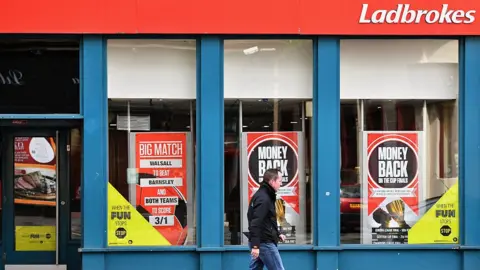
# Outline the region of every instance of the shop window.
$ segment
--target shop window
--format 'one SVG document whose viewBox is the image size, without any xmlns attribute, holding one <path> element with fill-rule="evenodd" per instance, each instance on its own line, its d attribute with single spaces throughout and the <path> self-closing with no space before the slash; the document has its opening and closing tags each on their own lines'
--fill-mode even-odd
<svg viewBox="0 0 480 270">
<path fill-rule="evenodd" d="M 249 200 L 262 184 L 263 173 L 270 168 L 280 168 L 284 182 L 277 193 L 277 223 L 281 231 L 287 238 L 283 244 L 310 244 L 312 232 L 311 160 L 312 134 L 312 122 L 311 101 L 312 97 L 313 51 L 312 42 L 308 40 L 226 40 L 225 45 L 225 154 L 224 160 L 225 164 L 225 218 L 224 241 L 225 245 L 248 245 L 248 223 L 246 216 Z"/>
<path fill-rule="evenodd" d="M 122 245 L 124 238 L 127 245 L 190 245 L 195 244 L 194 208 L 195 197 L 194 180 L 194 143 L 195 103 L 191 100 L 109 100 L 109 180 L 110 184 L 108 197 L 109 215 L 109 245 Z M 117 233 L 126 230 L 127 237 L 123 238 Z"/>
<path fill-rule="evenodd" d="M 196 63 L 195 42 L 184 40 L 109 40 L 107 48 L 108 63 L 109 127 L 109 177 L 108 200 L 108 246 L 175 246 L 194 245 L 196 241 L 195 230 L 195 131 Z"/>
<path fill-rule="evenodd" d="M 341 183 L 340 190 L 341 240 L 342 244 L 459 244 L 458 149 L 458 107 L 456 98 L 458 91 L 456 83 L 458 60 L 453 56 L 459 48 L 446 41 L 421 41 L 424 43 L 400 41 L 391 48 L 385 48 L 371 40 L 371 46 L 375 47 L 381 57 L 389 51 L 394 55 L 392 62 L 399 63 L 403 61 L 403 65 L 397 66 L 388 61 L 382 60 L 370 49 L 360 47 L 359 51 L 370 52 L 369 58 L 371 62 L 381 63 L 375 70 L 366 63 L 369 72 L 362 71 L 366 77 L 370 77 L 371 89 L 381 89 L 372 78 L 380 76 L 379 82 L 385 93 L 379 95 L 389 96 L 389 99 L 358 99 L 349 103 L 350 93 L 342 87 L 341 122 Z M 402 98 L 404 94 L 393 91 L 399 84 L 413 91 L 417 88 L 419 93 L 413 94 L 410 99 Z M 358 97 L 365 97 L 371 95 L 368 89 L 363 89 L 360 81 Z M 356 56 L 351 51 L 342 57 L 352 57 L 357 60 L 366 56 Z M 342 62 L 349 68 L 356 62 L 345 58 Z M 390 75 L 389 79 L 378 75 L 375 71 Z M 390 82 L 391 88 L 381 84 Z M 351 74 L 345 74 L 346 80 L 350 79 Z M 447 78 L 441 75 L 447 73 L 451 75 Z M 399 75 L 394 77 L 392 69 Z M 420 77 L 418 73 L 426 72 Z"/>
<path fill-rule="evenodd" d="M 79 40 L 50 39 L 0 39 L 0 90 L 2 94 L 0 101 L 0 114 L 46 114 L 67 113 L 78 114 L 80 110 Z"/>
</svg>

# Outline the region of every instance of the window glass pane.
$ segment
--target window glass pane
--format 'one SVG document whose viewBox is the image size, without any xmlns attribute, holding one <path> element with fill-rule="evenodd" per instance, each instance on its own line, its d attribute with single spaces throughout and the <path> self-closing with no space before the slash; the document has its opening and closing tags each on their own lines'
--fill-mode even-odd
<svg viewBox="0 0 480 270">
<path fill-rule="evenodd" d="M 358 132 L 358 126 L 353 125 L 355 116 L 350 113 L 356 105 L 342 104 L 341 125 L 342 164 L 341 175 L 341 212 L 342 244 L 362 243 L 367 244 L 415 244 L 458 243 L 458 186 L 458 133 L 456 101 L 372 101 L 363 101 L 365 128 L 364 132 Z"/>
<path fill-rule="evenodd" d="M 110 246 L 133 245 L 142 246 L 169 245 L 195 245 L 195 210 L 195 171 L 195 100 L 155 100 L 151 99 L 121 100 L 109 100 L 109 172 L 108 217 L 108 242 Z"/>
<path fill-rule="evenodd" d="M 75 40 L 49 39 L 1 39 L 0 44 L 0 90 L 2 94 L 0 101 L 0 114 L 27 114 L 40 113 L 44 114 L 65 113 L 79 113 L 80 104 L 79 55 L 79 42 Z"/>
<path fill-rule="evenodd" d="M 196 50 L 196 40 L 132 39 L 112 39 L 107 42 L 108 89 L 109 105 L 109 172 L 108 209 L 108 246 L 174 246 L 195 245 L 196 241 L 195 200 L 195 148 Z"/>
<path fill-rule="evenodd" d="M 59 182 L 60 171 L 59 152 L 56 151 L 60 143 L 59 139 L 51 134 L 44 136 L 23 135 L 13 137 L 14 151 L 9 153 L 11 155 L 10 160 L 14 161 L 13 165 L 14 177 L 14 188 L 10 196 L 14 196 L 13 213 L 13 219 L 15 231 L 14 244 L 15 251 L 30 251 L 34 248 L 39 251 L 51 251 L 56 249 L 55 241 L 57 226 L 57 221 L 55 204 L 58 198 L 61 182 Z M 32 235 L 41 239 L 37 242 L 33 241 Z"/>
<path fill-rule="evenodd" d="M 279 244 L 310 244 L 312 232 L 311 174 L 312 116 L 311 108 L 313 63 L 312 42 L 307 40 L 272 40 L 268 41 L 246 40 L 226 40 L 225 45 L 225 209 L 225 237 L 224 241 L 226 245 L 246 245 L 249 241 L 247 213 L 249 203 L 252 197 L 265 183 L 263 177 L 266 170 L 278 168 L 281 173 L 282 182 L 276 193 L 276 199 L 271 203 L 275 206 L 277 226 L 280 232 L 286 236 L 286 241 Z"/>
<path fill-rule="evenodd" d="M 388 82 L 393 88 L 398 87 L 397 80 L 406 79 L 413 92 L 416 88 L 431 99 L 401 99 L 393 92 L 387 95 L 390 99 L 342 101 L 341 108 L 341 176 L 340 197 L 342 244 L 459 244 L 458 153 L 458 109 L 457 100 L 429 86 L 438 77 L 433 75 L 443 69 L 456 70 L 452 76 L 456 78 L 458 70 L 458 59 L 452 55 L 457 53 L 455 46 L 447 47 L 439 46 L 435 52 L 426 49 L 450 42 L 422 41 L 424 46 L 414 46 L 403 41 L 394 46 L 404 44 L 409 50 L 410 57 L 397 61 L 411 62 L 410 69 L 377 59 L 370 60 L 382 62 L 380 66 L 365 73 L 373 78 L 376 70 L 386 73 L 401 69 L 405 72 L 398 76 L 382 77 L 379 82 L 388 94 L 391 89 L 381 83 Z M 454 80 L 444 80 L 436 83 L 449 83 L 445 87 L 453 91 L 453 96 L 457 97 L 458 87 Z M 393 48 L 381 48 L 373 42 L 380 52 L 378 57 L 387 52 L 393 55 L 398 52 Z M 419 70 L 431 70 L 429 74 L 418 75 Z M 358 97 L 365 96 L 366 90 L 359 89 Z M 372 88 L 380 87 L 372 80 Z M 343 57 L 349 57 L 349 52 Z M 413 55 L 417 55 L 416 61 Z"/>
<path fill-rule="evenodd" d="M 71 219 L 70 223 L 71 229 L 71 239 L 81 239 L 81 192 L 82 164 L 82 138 L 81 129 L 75 128 L 70 131 L 70 148 L 69 155 L 70 193 L 70 211 Z"/>
<path fill-rule="evenodd" d="M 364 103 L 365 116 L 364 117 L 365 121 L 364 130 L 379 131 L 423 131 L 423 100 L 365 100 Z"/>
<path fill-rule="evenodd" d="M 343 102 L 341 105 L 340 117 L 341 121 L 340 125 L 341 129 L 341 170 L 340 174 L 341 178 L 340 195 L 341 227 L 341 237 L 342 243 L 359 243 L 360 239 L 360 235 L 361 213 L 360 209 L 361 203 L 361 187 L 360 162 L 361 158 L 359 150 L 360 143 L 358 135 L 359 131 L 359 124 L 358 111 L 359 107 L 356 101 L 351 102 Z"/>
</svg>

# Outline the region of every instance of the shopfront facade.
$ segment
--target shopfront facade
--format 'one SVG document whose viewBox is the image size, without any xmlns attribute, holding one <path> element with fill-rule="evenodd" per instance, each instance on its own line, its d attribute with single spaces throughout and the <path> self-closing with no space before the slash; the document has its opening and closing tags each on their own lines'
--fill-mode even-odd
<svg viewBox="0 0 480 270">
<path fill-rule="evenodd" d="M 247 203 L 261 182 L 265 169 L 280 168 L 284 180 L 277 198 L 277 222 L 288 238 L 279 247 L 286 269 L 369 269 L 377 267 L 396 269 L 445 269 L 474 270 L 480 262 L 480 165 L 480 37 L 477 3 L 367 1 L 324 3 L 316 1 L 281 2 L 274 6 L 249 0 L 240 6 L 216 0 L 162 4 L 155 1 L 115 3 L 93 0 L 79 2 L 75 10 L 67 12 L 62 1 L 53 1 L 47 14 L 38 3 L 26 10 L 13 4 L 0 32 L 0 94 L 2 267 L 6 269 L 136 269 L 247 269 L 249 260 L 246 215 Z"/>
</svg>

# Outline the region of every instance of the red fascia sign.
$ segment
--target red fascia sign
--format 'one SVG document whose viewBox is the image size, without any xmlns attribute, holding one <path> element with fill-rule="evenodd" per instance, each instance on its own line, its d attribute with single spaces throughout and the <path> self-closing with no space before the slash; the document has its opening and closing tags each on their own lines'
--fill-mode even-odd
<svg viewBox="0 0 480 270">
<path fill-rule="evenodd" d="M 242 0 L 231 1 L 219 0 L 183 0 L 169 1 L 147 0 L 74 0 L 70 1 L 58 0 L 30 1 L 5 0 L 2 6 L 4 13 L 0 18 L 0 33 L 56 33 L 91 34 L 271 34 L 324 35 L 480 35 L 479 0 L 338 0 L 334 1 L 320 0 L 301 0 L 297 1 L 283 0 L 272 1 Z"/>
<path fill-rule="evenodd" d="M 389 24 L 419 24 L 423 22 L 429 24 L 433 24 L 437 23 L 441 24 L 445 23 L 452 24 L 472 24 L 475 20 L 475 10 L 470 10 L 466 11 L 462 10 L 457 10 L 449 9 L 449 4 L 443 4 L 441 11 L 437 10 L 414 10 L 410 9 L 410 4 L 398 4 L 396 9 L 389 10 L 383 9 L 373 10 L 370 14 L 369 4 L 363 4 L 361 13 L 359 23 L 364 24 L 380 24 L 384 23 Z"/>
</svg>

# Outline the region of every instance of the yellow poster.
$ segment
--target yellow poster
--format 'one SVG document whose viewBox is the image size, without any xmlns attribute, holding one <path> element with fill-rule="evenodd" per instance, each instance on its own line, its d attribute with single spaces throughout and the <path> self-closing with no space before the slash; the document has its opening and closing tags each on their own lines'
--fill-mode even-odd
<svg viewBox="0 0 480 270">
<path fill-rule="evenodd" d="M 438 244 L 442 243 L 447 244 L 455 244 L 459 243 L 459 212 L 458 181 L 438 200 L 408 232 L 408 244 Z"/>
<path fill-rule="evenodd" d="M 56 226 L 15 226 L 15 251 L 56 251 Z"/>
<path fill-rule="evenodd" d="M 171 244 L 132 206 L 109 182 L 108 187 L 108 246 L 156 246 L 161 245 L 166 246 Z"/>
</svg>

